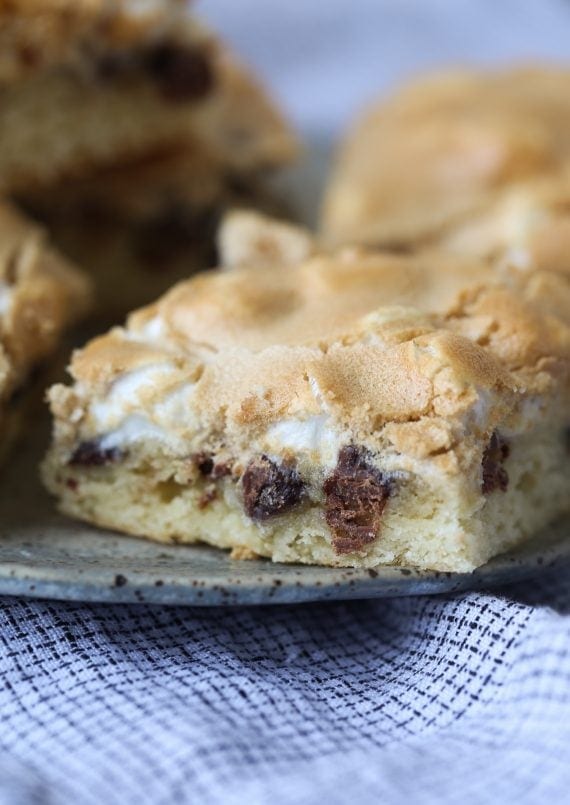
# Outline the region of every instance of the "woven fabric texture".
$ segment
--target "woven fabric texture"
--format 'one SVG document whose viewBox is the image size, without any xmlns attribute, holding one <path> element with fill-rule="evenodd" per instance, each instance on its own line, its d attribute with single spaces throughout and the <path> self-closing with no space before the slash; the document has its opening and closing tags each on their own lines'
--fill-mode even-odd
<svg viewBox="0 0 570 805">
<path fill-rule="evenodd" d="M 206 610 L 134 606 L 79 605 L 2 600 L 0 611 L 0 700 L 1 726 L 0 803 L 9 803 L 268 803 L 442 803 L 534 803 L 567 801 L 570 777 L 570 569 L 562 568 L 528 584 L 496 593 L 276 608 Z"/>
</svg>

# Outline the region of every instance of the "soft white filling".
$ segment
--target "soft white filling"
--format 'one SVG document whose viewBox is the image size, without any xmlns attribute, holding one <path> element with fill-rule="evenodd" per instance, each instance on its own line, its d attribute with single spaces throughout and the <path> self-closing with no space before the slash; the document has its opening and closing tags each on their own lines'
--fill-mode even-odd
<svg viewBox="0 0 570 805">
<path fill-rule="evenodd" d="M 161 427 L 151 422 L 145 417 L 139 414 L 131 414 L 123 421 L 119 427 L 106 434 L 100 442 L 103 449 L 122 448 L 139 442 L 159 441 L 173 451 L 183 453 L 184 449 L 184 441 Z"/>
<path fill-rule="evenodd" d="M 140 402 L 141 393 L 168 380 L 168 378 L 177 372 L 177 368 L 166 362 L 156 364 L 151 364 L 127 373 L 114 382 L 105 399 L 93 402 L 90 410 L 97 427 L 102 430 L 106 430 L 115 426 L 135 409 Z"/>
<path fill-rule="evenodd" d="M 547 404 L 545 398 L 533 396 L 523 399 L 519 405 L 519 415 L 516 428 L 510 428 L 506 426 L 501 427 L 501 432 L 504 436 L 511 437 L 519 435 L 537 426 L 544 415 L 544 409 Z"/>
<path fill-rule="evenodd" d="M 325 414 L 310 417 L 304 421 L 296 420 L 285 420 L 271 425 L 266 434 L 265 440 L 269 451 L 275 453 L 291 450 L 300 453 L 304 452 L 316 454 L 320 463 L 325 466 L 334 465 L 337 459 L 338 451 L 346 441 L 345 437 L 331 429 L 329 416 Z"/>
<path fill-rule="evenodd" d="M 502 217 L 506 243 L 523 245 L 529 233 L 546 220 L 548 216 L 545 210 L 535 206 L 534 201 L 523 194 L 523 195 L 516 194 L 506 199 Z"/>
<path fill-rule="evenodd" d="M 179 369 L 166 359 L 133 370 L 119 377 L 112 385 L 106 397 L 93 402 L 88 410 L 96 432 L 103 434 L 102 443 L 105 448 L 122 447 L 156 440 L 180 456 L 185 454 L 201 429 L 205 427 L 192 400 L 196 387 L 192 382 L 180 382 Z M 314 397 L 321 409 L 320 413 L 304 418 L 285 419 L 270 424 L 259 442 L 250 448 L 277 455 L 289 452 L 304 456 L 326 468 L 334 467 L 340 449 L 351 441 L 350 433 L 337 429 L 327 409 L 326 398 L 315 378 L 310 377 L 309 382 Z M 479 389 L 477 399 L 466 415 L 463 424 L 465 431 L 485 429 L 491 414 L 495 397 L 489 390 Z M 539 416 L 541 404 L 539 399 L 533 398 L 522 401 L 516 428 L 520 431 L 521 421 L 527 427 Z M 386 454 L 383 458 L 386 470 L 408 471 L 407 461 L 404 456 Z M 147 326 L 155 333 L 162 326 L 160 318 L 154 318 Z M 425 471 L 430 474 L 433 470 L 430 462 L 426 462 Z M 159 392 L 153 401 L 153 389 Z M 512 434 L 505 428 L 505 435 Z M 166 387 L 165 394 L 159 391 Z"/>
<path fill-rule="evenodd" d="M 145 340 L 156 341 L 160 339 L 164 335 L 166 330 L 163 319 L 159 316 L 155 316 L 146 323 L 142 330 L 141 334 Z"/>
</svg>

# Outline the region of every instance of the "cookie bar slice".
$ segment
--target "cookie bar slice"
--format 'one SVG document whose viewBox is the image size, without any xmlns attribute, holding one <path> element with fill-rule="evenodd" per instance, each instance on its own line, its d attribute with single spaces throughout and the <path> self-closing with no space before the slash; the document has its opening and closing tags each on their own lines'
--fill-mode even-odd
<svg viewBox="0 0 570 805">
<path fill-rule="evenodd" d="M 570 187 L 570 102 L 567 90 L 570 74 L 567 69 L 546 66 L 493 72 L 455 71 L 416 81 L 373 108 L 358 122 L 341 148 L 324 203 L 322 226 L 325 237 L 331 243 L 353 242 L 404 251 L 430 246 L 527 265 L 532 260 L 546 269 L 554 251 L 563 252 L 570 226 L 567 213 Z M 562 241 L 561 245 L 547 250 L 544 244 Z"/>
<path fill-rule="evenodd" d="M 225 163 L 242 167 L 280 164 L 290 158 L 295 149 L 293 138 L 264 92 L 218 40 L 195 20 L 182 0 L 151 0 L 142 4 L 136 0 L 29 0 L 1 5 L 0 14 L 0 188 L 10 192 L 29 192 L 68 176 L 83 175 L 104 166 L 194 141 L 202 152 L 211 153 Z"/>
<path fill-rule="evenodd" d="M 278 561 L 361 567 L 396 564 L 453 571 L 469 570 L 526 538 L 569 508 L 570 458 L 567 447 L 570 339 L 569 321 L 548 307 L 552 287 L 536 294 L 525 281 L 505 283 L 488 264 L 442 255 L 403 257 L 349 249 L 330 256 L 310 254 L 294 263 L 290 258 L 303 240 L 277 227 L 266 230 L 266 246 L 280 257 L 272 271 L 256 259 L 246 267 L 243 250 L 233 269 L 201 275 L 175 287 L 155 304 L 132 314 L 125 328 L 115 328 L 75 354 L 71 366 L 72 386 L 55 385 L 49 393 L 55 424 L 54 441 L 44 465 L 44 480 L 64 512 L 95 524 L 163 542 L 204 542 L 223 548 L 246 549 Z M 254 238 L 247 221 L 235 221 L 225 235 L 224 253 L 236 255 L 234 238 L 247 228 L 252 249 L 258 249 L 264 224 Z M 557 275 L 560 292 L 568 279 Z"/>
<path fill-rule="evenodd" d="M 35 371 L 58 345 L 64 330 L 86 311 L 89 301 L 89 286 L 87 280 L 50 247 L 42 230 L 28 221 L 3 202 L 0 206 L 0 417 L 2 436 L 0 440 L 0 452 L 3 456 L 17 432 L 24 406 L 23 392 L 29 385 Z"/>
</svg>

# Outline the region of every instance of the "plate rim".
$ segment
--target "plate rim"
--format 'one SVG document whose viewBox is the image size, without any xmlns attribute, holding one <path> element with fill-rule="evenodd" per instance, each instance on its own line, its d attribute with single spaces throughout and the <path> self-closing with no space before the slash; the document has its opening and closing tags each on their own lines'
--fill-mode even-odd
<svg viewBox="0 0 570 805">
<path fill-rule="evenodd" d="M 471 572 L 432 571 L 396 566 L 382 566 L 375 568 L 330 568 L 313 565 L 286 565 L 263 559 L 236 563 L 236 574 L 214 576 L 203 573 L 181 582 L 181 569 L 190 567 L 188 563 L 180 568 L 166 563 L 162 572 L 146 572 L 142 562 L 139 566 L 129 565 L 129 556 L 118 557 L 114 566 L 97 563 L 74 564 L 74 555 L 61 551 L 60 556 L 70 561 L 55 560 L 47 562 L 41 556 L 17 559 L 5 559 L 0 548 L 0 595 L 81 603 L 144 603 L 156 605 L 205 607 L 286 604 L 444 594 L 490 589 L 519 582 L 570 560 L 570 517 L 562 517 L 537 536 L 507 553 L 498 556 Z M 168 546 L 175 554 L 182 547 L 186 557 L 194 551 L 212 558 L 215 566 L 219 558 L 221 568 L 232 560 L 221 549 L 202 545 L 170 546 L 145 542 L 147 552 L 155 546 L 157 560 Z M 140 538 L 115 535 L 120 542 L 140 543 Z M 93 539 L 110 537 L 103 531 L 99 536 L 94 528 Z M 49 534 L 43 537 L 49 544 Z"/>
</svg>

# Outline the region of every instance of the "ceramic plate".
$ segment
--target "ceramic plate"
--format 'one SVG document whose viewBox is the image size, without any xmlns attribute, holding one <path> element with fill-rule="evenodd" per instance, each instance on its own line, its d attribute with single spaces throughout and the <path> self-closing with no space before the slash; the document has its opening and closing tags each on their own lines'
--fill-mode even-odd
<svg viewBox="0 0 570 805">
<path fill-rule="evenodd" d="M 456 574 L 400 568 L 381 568 L 369 571 L 274 564 L 267 560 L 232 561 L 226 552 L 201 546 L 165 546 L 92 528 L 59 515 L 37 479 L 37 464 L 48 440 L 43 426 L 37 434 L 29 434 L 27 449 L 21 449 L 4 471 L 0 498 L 0 594 L 6 594 L 79 601 L 148 602 L 160 604 L 231 605 L 304 602 L 308 601 L 432 594 L 502 585 L 528 577 L 555 563 L 570 559 L 570 521 L 566 520 L 550 528 L 522 549 L 494 559 L 474 573 Z"/>
</svg>

